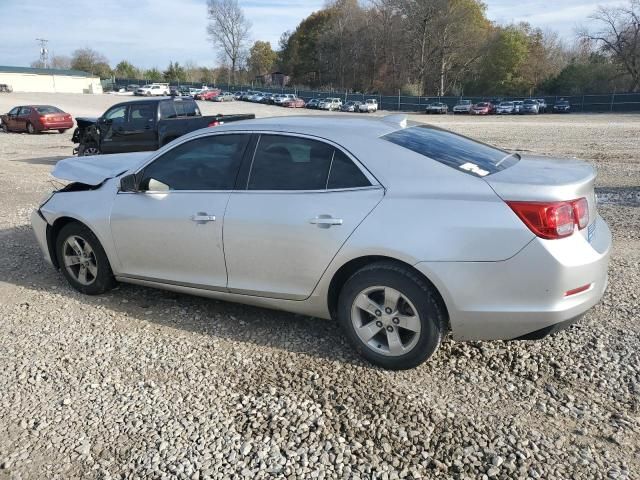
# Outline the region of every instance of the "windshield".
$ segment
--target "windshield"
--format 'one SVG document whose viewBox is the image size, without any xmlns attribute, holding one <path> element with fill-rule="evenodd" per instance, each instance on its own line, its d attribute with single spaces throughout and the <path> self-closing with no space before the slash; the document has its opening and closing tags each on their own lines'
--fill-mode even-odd
<svg viewBox="0 0 640 480">
<path fill-rule="evenodd" d="M 448 131 L 426 125 L 422 125 L 398 130 L 380 138 L 413 151 L 438 162 L 472 175 L 482 177 L 505 169 L 520 161 L 520 156 L 515 153 L 511 153 Z"/>
<path fill-rule="evenodd" d="M 500 103 L 500 106 L 506 107 L 510 107 L 514 105 L 513 104 L 512 102 L 504 102 Z"/>
<path fill-rule="evenodd" d="M 524 104 L 529 105 L 537 104 L 537 102 L 533 100 L 526 100 L 525 99 Z"/>
<path fill-rule="evenodd" d="M 569 105 L 569 102 L 568 101 L 560 101 L 556 104 L 561 106 L 565 106 Z"/>
<path fill-rule="evenodd" d="M 485 107 L 489 105 L 486 103 L 478 103 L 477 106 L 480 107 Z"/>
</svg>

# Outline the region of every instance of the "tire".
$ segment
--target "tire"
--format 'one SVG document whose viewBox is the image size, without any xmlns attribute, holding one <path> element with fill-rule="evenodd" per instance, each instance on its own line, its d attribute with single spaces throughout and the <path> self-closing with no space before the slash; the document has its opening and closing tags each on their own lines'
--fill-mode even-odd
<svg viewBox="0 0 640 480">
<path fill-rule="evenodd" d="M 78 152 L 77 155 L 79 156 L 83 156 L 98 155 L 102 154 L 97 144 L 93 143 L 89 143 L 87 144 L 80 144 L 78 148 Z"/>
<path fill-rule="evenodd" d="M 88 295 L 99 295 L 112 289 L 116 284 L 108 259 L 98 239 L 89 228 L 82 224 L 73 222 L 66 225 L 61 229 L 56 238 L 56 253 L 60 269 L 68 282 L 75 290 Z M 68 263 L 77 261 L 83 263 L 74 263 L 67 266 Z M 82 272 L 84 269 L 84 277 Z"/>
<path fill-rule="evenodd" d="M 60 134 L 64 134 L 68 129 L 58 129 L 58 131 Z"/>
<path fill-rule="evenodd" d="M 28 122 L 26 126 L 28 134 L 36 134 L 37 132 L 35 128 L 32 123 Z"/>
<path fill-rule="evenodd" d="M 4 122 L 0 122 L 0 130 L 5 133 L 9 133 L 8 127 L 7 126 Z"/>
<path fill-rule="evenodd" d="M 370 362 L 383 368 L 393 370 L 402 370 L 416 367 L 431 357 L 439 346 L 446 329 L 446 315 L 434 287 L 406 266 L 392 262 L 380 262 L 366 266 L 355 273 L 346 281 L 339 295 L 337 315 L 339 322 L 358 353 Z M 366 304 L 371 313 L 359 307 L 354 303 L 365 294 L 369 299 Z M 396 302 L 389 300 L 388 306 L 383 310 L 385 298 L 391 299 L 398 294 L 401 299 Z M 357 331 L 371 333 L 369 342 L 364 341 Z M 389 339 L 400 340 L 401 348 L 392 348 Z M 359 330 L 357 325 L 364 326 L 364 330 Z M 405 330 L 404 324 L 412 328 Z"/>
</svg>

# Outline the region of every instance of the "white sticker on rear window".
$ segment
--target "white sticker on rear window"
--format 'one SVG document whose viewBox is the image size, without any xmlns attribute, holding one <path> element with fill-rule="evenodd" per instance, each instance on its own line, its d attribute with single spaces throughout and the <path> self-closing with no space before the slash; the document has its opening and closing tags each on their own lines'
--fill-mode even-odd
<svg viewBox="0 0 640 480">
<path fill-rule="evenodd" d="M 490 172 L 481 168 L 475 164 L 470 162 L 468 162 L 459 166 L 459 168 L 473 173 L 479 176 L 485 176 L 489 174 Z"/>
</svg>

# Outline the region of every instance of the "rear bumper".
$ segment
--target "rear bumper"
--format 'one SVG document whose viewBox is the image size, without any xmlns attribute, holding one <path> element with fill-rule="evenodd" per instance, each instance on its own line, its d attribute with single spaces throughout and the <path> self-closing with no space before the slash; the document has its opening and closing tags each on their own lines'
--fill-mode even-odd
<svg viewBox="0 0 640 480">
<path fill-rule="evenodd" d="M 49 121 L 51 122 L 43 123 L 41 124 L 42 130 L 52 130 L 65 129 L 69 129 L 73 128 L 74 124 L 73 121 L 67 121 L 53 122 Z"/>
<path fill-rule="evenodd" d="M 415 266 L 431 279 L 442 295 L 447 306 L 453 338 L 459 340 L 499 340 L 517 339 L 529 336 L 537 337 L 556 330 L 556 325 L 576 319 L 599 302 L 607 286 L 607 274 L 611 244 L 611 234 L 605 222 L 598 215 L 591 244 L 580 232 L 561 240 L 544 240 L 536 238 L 512 258 L 499 262 L 422 262 Z M 566 292 L 588 284 L 590 288 L 577 294 L 565 296 Z"/>
<path fill-rule="evenodd" d="M 50 255 L 47 238 L 47 227 L 48 225 L 44 218 L 41 214 L 39 210 L 34 210 L 31 215 L 31 220 L 32 228 L 34 232 L 37 242 L 40 247 L 46 262 L 53 266 L 53 263 Z"/>
</svg>

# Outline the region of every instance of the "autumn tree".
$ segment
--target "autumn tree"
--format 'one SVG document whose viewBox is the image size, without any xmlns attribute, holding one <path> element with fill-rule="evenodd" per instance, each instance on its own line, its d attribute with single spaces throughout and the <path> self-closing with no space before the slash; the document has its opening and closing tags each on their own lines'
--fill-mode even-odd
<svg viewBox="0 0 640 480">
<path fill-rule="evenodd" d="M 277 59 L 277 54 L 272 50 L 270 42 L 264 41 L 256 41 L 250 49 L 247 63 L 250 71 L 254 76 L 267 73 L 271 71 Z"/>
<path fill-rule="evenodd" d="M 207 5 L 209 22 L 207 29 L 210 38 L 213 44 L 221 49 L 224 55 L 228 59 L 230 66 L 230 78 L 234 80 L 237 67 L 240 62 L 249 37 L 250 26 L 250 22 L 246 19 L 242 10 L 238 4 L 237 0 L 209 0 Z"/>
<path fill-rule="evenodd" d="M 605 55 L 611 56 L 631 77 L 631 90 L 636 91 L 640 90 L 640 0 L 629 0 L 628 5 L 608 8 L 600 7 L 591 17 L 600 27 L 592 31 L 583 29 L 581 33 L 582 37 L 595 43 Z"/>
<path fill-rule="evenodd" d="M 107 78 L 111 76 L 111 70 L 107 58 L 102 54 L 90 48 L 82 48 L 76 50 L 72 53 L 70 65 L 72 69 L 84 71 L 102 78 Z"/>
</svg>

